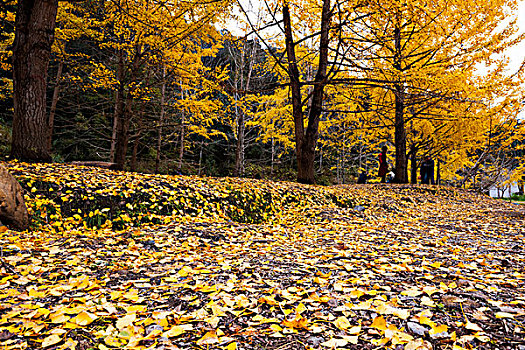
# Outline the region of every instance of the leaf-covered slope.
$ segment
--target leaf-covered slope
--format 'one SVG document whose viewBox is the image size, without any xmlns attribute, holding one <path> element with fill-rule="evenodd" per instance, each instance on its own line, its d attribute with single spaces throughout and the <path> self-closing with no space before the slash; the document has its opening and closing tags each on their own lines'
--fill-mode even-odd
<svg viewBox="0 0 525 350">
<path fill-rule="evenodd" d="M 4 249 L 0 278 L 0 342 L 9 348 L 84 349 L 94 348 L 181 349 L 371 349 L 382 346 L 398 349 L 517 349 L 524 345 L 525 293 L 524 209 L 464 191 L 431 187 L 365 185 L 328 188 L 246 180 L 146 176 L 78 168 L 10 164 L 23 183 L 38 178 L 43 183 L 57 184 L 52 193 L 63 193 L 75 199 L 79 192 L 92 197 L 115 187 L 131 207 L 127 213 L 134 224 L 144 212 L 136 210 L 137 196 L 144 192 L 159 199 L 157 206 L 183 197 L 162 194 L 184 186 L 185 197 L 203 198 L 174 215 L 157 214 L 163 225 L 133 226 L 119 232 L 108 227 L 81 229 L 89 214 L 80 221 L 71 221 L 62 207 L 60 225 L 23 233 L 7 231 L 0 234 L 0 243 Z M 232 219 L 223 208 L 233 203 L 212 202 L 205 194 L 222 193 L 222 201 L 227 201 L 233 189 L 249 195 L 286 194 L 290 200 L 272 196 L 272 202 L 279 205 L 257 224 Z M 220 203 L 216 211 L 198 213 L 210 203 Z M 152 192 L 141 191 L 139 184 L 151 184 Z M 255 204 L 238 200 L 245 208 Z M 71 231 L 63 228 L 68 224 L 77 227 Z"/>
<path fill-rule="evenodd" d="M 120 172 L 86 166 L 7 163 L 8 167 L 29 193 L 27 197 L 36 224 L 53 223 L 60 229 L 63 222 L 67 229 L 84 225 L 88 227 L 111 227 L 118 229 L 128 225 L 135 225 L 148 222 L 157 223 L 168 221 L 167 217 L 189 216 L 202 216 L 229 219 L 237 222 L 258 223 L 277 220 L 283 211 L 295 207 L 321 207 L 328 206 L 351 207 L 359 204 L 353 193 L 332 191 L 322 187 L 302 186 L 290 183 L 279 183 L 257 180 L 226 178 L 202 178 L 194 176 L 170 176 Z"/>
</svg>

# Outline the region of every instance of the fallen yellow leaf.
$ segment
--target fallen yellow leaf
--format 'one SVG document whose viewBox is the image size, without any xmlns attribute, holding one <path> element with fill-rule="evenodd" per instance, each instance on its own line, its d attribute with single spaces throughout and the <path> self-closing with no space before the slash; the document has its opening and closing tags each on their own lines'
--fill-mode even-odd
<svg viewBox="0 0 525 350">
<path fill-rule="evenodd" d="M 43 348 L 48 347 L 54 345 L 58 343 L 62 340 L 60 336 L 56 334 L 52 334 L 44 339 L 42 343 L 42 346 Z"/>
</svg>

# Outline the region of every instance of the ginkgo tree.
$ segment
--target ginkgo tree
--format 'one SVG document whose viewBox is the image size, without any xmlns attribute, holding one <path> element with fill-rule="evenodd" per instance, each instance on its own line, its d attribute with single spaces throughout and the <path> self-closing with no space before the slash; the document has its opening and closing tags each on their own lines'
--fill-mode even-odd
<svg viewBox="0 0 525 350">
<path fill-rule="evenodd" d="M 523 35 L 517 36 L 516 18 L 507 19 L 517 5 L 516 1 L 487 2 L 483 3 L 463 1 L 459 2 L 439 1 L 397 1 L 387 2 L 371 1 L 364 7 L 355 9 L 360 15 L 351 32 L 358 37 L 349 48 L 345 63 L 361 71 L 372 80 L 380 80 L 385 83 L 379 87 L 375 105 L 384 109 L 383 116 L 393 124 L 396 153 L 395 171 L 397 182 L 408 182 L 407 171 L 407 122 L 413 119 L 439 120 L 444 113 L 449 120 L 453 116 L 461 118 L 461 104 L 470 105 L 474 102 L 482 104 L 481 90 L 495 98 L 504 99 L 507 92 L 500 88 L 498 97 L 490 92 L 494 82 L 494 74 L 480 72 L 480 66 L 485 65 L 487 72 L 501 72 L 507 61 L 497 56 L 502 51 L 522 40 Z M 511 82 L 500 77 L 499 82 L 512 87 Z"/>
<path fill-rule="evenodd" d="M 133 143 L 131 164 L 136 165 L 137 147 L 141 139 L 153 131 L 157 131 L 155 152 L 158 164 L 167 125 L 174 125 L 169 117 L 173 108 L 179 108 L 183 116 L 192 113 L 196 118 L 199 113 L 202 117 L 217 114 L 218 104 L 206 102 L 206 96 L 217 89 L 224 73 L 205 66 L 203 57 L 214 56 L 221 44 L 221 36 L 210 23 L 220 20 L 228 5 L 228 1 L 216 2 L 212 4 L 197 2 L 190 4 L 150 1 L 123 3 L 109 1 L 93 3 L 74 3 L 61 7 L 59 14 L 59 32 L 65 45 L 76 40 L 98 50 L 99 54 L 88 56 L 77 43 L 75 53 L 70 53 L 71 61 L 69 72 L 76 76 L 83 90 L 96 95 L 98 99 L 107 99 L 104 103 L 113 116 L 110 149 L 110 160 L 115 162 L 119 168 L 123 168 L 126 162 L 129 142 Z M 184 147 L 184 121 L 181 121 L 180 132 L 181 154 Z M 189 101 L 186 106 L 181 106 L 178 101 Z M 213 131 L 209 130 L 199 132 L 206 134 Z M 177 96 L 175 103 L 170 96 Z M 150 123 L 156 120 L 156 126 Z"/>
<path fill-rule="evenodd" d="M 391 130 L 396 151 L 395 170 L 397 182 L 408 182 L 407 161 L 407 122 L 413 119 L 439 119 L 440 110 L 449 115 L 450 100 L 456 102 L 456 109 L 463 103 L 469 106 L 478 95 L 468 95 L 473 91 L 468 88 L 472 83 L 479 89 L 488 88 L 493 80 L 489 73 L 484 80 L 478 67 L 485 65 L 488 71 L 501 71 L 506 63 L 505 59 L 497 57 L 503 50 L 521 41 L 524 36 L 515 36 L 517 30 L 515 17 L 507 20 L 516 8 L 517 1 L 492 2 L 488 3 L 405 1 L 378 2 L 323 2 L 294 3 L 266 3 L 272 23 L 279 28 L 281 42 L 275 39 L 275 31 L 268 31 L 268 23 L 258 32 L 271 38 L 266 42 L 280 44 L 282 54 L 274 56 L 287 80 L 290 91 L 295 137 L 299 181 L 313 183 L 315 172 L 313 166 L 321 116 L 325 111 L 324 104 L 328 101 L 325 86 L 340 85 L 342 89 L 366 89 L 370 90 L 371 117 Z M 505 89 L 500 89 L 500 98 L 504 98 Z"/>
<path fill-rule="evenodd" d="M 48 140 L 49 131 L 46 110 L 46 99 L 47 73 L 54 36 L 54 31 L 58 6 L 58 0 L 18 0 L 17 5 L 15 24 L 16 28 L 13 46 L 13 91 L 14 109 L 11 153 L 12 157 L 34 160 L 49 161 L 51 157 Z"/>
</svg>

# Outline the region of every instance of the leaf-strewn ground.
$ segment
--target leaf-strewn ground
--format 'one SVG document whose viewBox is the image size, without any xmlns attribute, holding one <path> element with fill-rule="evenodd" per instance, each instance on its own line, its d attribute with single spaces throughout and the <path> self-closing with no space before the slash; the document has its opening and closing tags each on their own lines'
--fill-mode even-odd
<svg viewBox="0 0 525 350">
<path fill-rule="evenodd" d="M 2 349 L 113 349 L 374 349 L 382 347 L 398 349 L 525 349 L 525 208 L 461 190 L 434 187 L 373 185 L 322 187 L 248 180 L 158 176 L 123 173 L 84 167 L 6 163 L 26 189 L 35 228 L 29 232 L 1 231 L 2 263 L 0 274 L 0 343 Z"/>
</svg>

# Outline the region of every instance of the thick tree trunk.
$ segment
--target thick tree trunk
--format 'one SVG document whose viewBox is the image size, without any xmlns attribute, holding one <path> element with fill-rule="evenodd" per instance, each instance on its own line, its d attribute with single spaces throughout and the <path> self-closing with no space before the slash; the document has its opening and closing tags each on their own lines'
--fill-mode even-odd
<svg viewBox="0 0 525 350">
<path fill-rule="evenodd" d="M 402 81 L 398 81 L 394 86 L 395 110 L 395 147 L 396 151 L 395 168 L 395 182 L 400 183 L 408 183 L 407 158 L 406 133 L 404 115 L 405 92 Z M 394 61 L 394 69 L 399 73 L 403 71 L 402 62 L 401 31 L 399 23 L 400 21 L 398 13 L 397 24 L 394 33 L 394 44 L 395 48 Z"/>
<path fill-rule="evenodd" d="M 396 88 L 395 105 L 395 147 L 396 151 L 395 166 L 395 183 L 408 183 L 407 158 L 406 135 L 404 116 L 404 94 L 400 86 L 398 91 Z"/>
<path fill-rule="evenodd" d="M 16 158 L 21 159 L 41 161 L 51 161 L 50 149 L 48 141 L 49 129 L 46 111 L 46 98 L 47 72 L 51 48 L 54 38 L 54 33 L 58 4 L 58 0 L 19 0 L 15 23 L 16 28 L 15 35 L 13 55 L 14 110 L 11 155 Z"/>
<path fill-rule="evenodd" d="M 324 89 L 327 79 L 329 32 L 331 19 L 330 4 L 330 0 L 323 0 L 323 5 L 321 17 L 321 24 L 319 58 L 319 65 L 314 80 L 314 87 L 308 117 L 308 125 L 305 133 L 303 117 L 300 75 L 295 54 L 295 43 L 293 42 L 292 27 L 288 5 L 286 3 L 283 8 L 283 21 L 285 32 L 285 38 L 286 50 L 288 61 L 288 72 L 290 79 L 290 83 L 292 94 L 292 106 L 295 130 L 296 147 L 298 172 L 297 173 L 297 182 L 315 184 L 315 170 L 314 166 L 315 156 L 315 149 L 318 137 L 318 131 L 320 118 L 322 111 Z"/>
<path fill-rule="evenodd" d="M 288 63 L 288 73 L 290 80 L 290 86 L 292 98 L 292 114 L 294 122 L 294 126 L 296 146 L 296 150 L 298 173 L 298 181 L 300 181 L 303 176 L 304 170 L 303 160 L 301 156 L 302 152 L 302 145 L 304 137 L 304 126 L 302 106 L 301 91 L 300 75 L 295 54 L 295 43 L 293 42 L 292 27 L 288 4 L 286 2 L 283 8 L 283 20 L 285 31 L 285 37 L 286 51 Z"/>
</svg>

